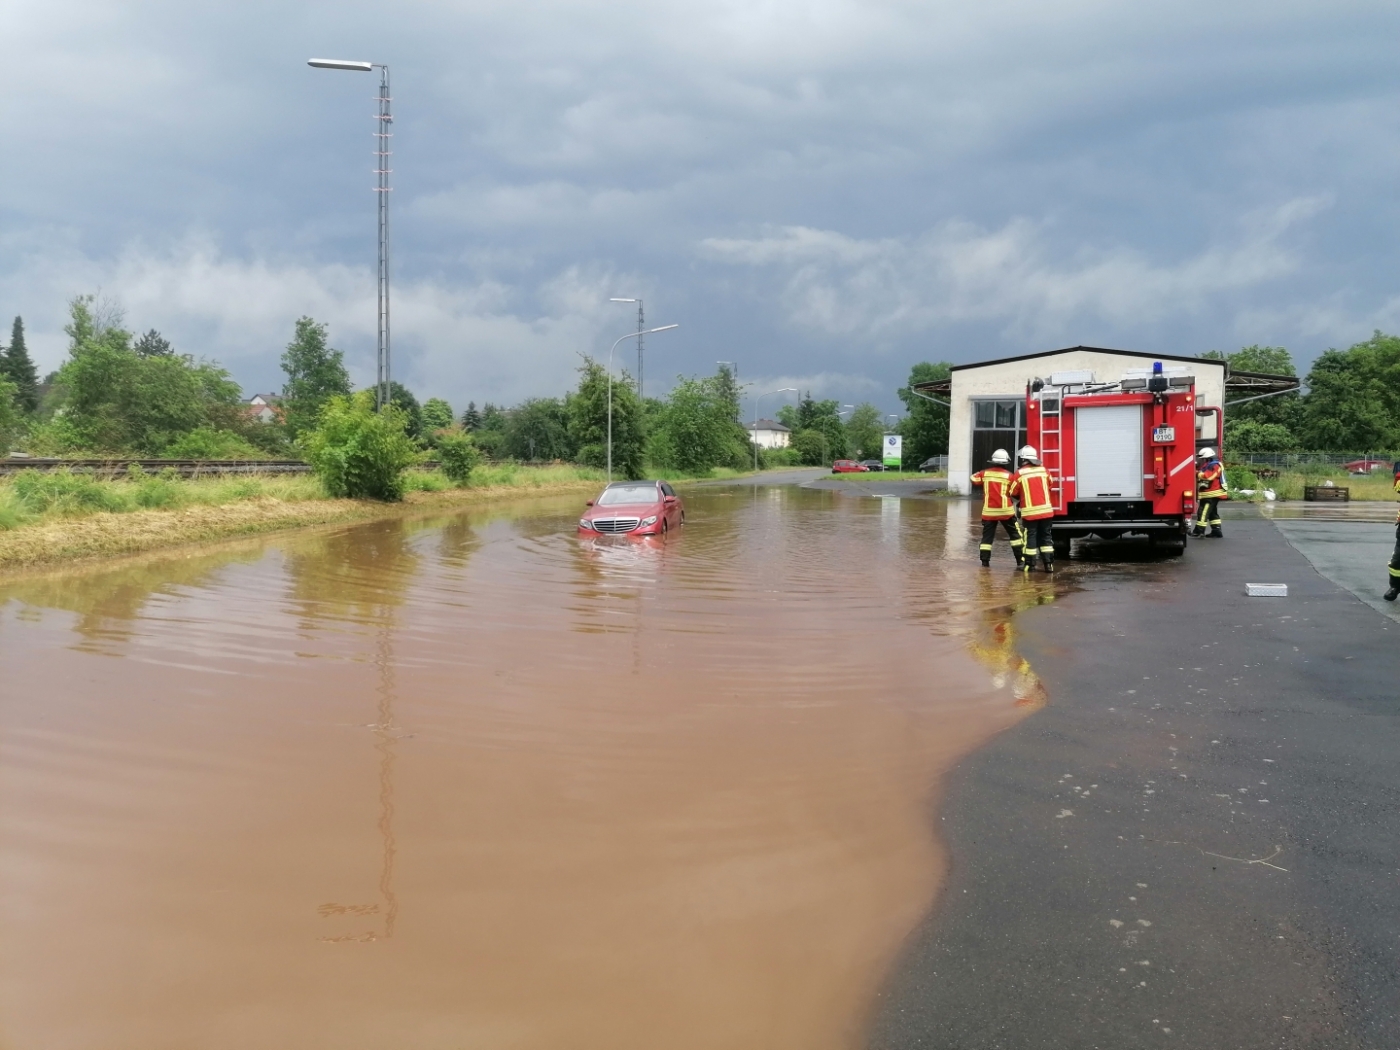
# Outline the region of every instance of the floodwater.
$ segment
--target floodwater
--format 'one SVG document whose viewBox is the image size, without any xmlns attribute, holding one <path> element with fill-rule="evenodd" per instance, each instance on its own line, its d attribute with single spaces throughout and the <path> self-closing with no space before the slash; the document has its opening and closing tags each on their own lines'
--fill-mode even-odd
<svg viewBox="0 0 1400 1050">
<path fill-rule="evenodd" d="M 932 809 L 941 776 L 962 756 L 1045 701 L 1041 684 L 1015 649 L 1013 609 L 1050 600 L 1059 581 L 1020 578 L 1002 547 L 994 570 L 978 570 L 966 502 L 861 497 L 779 487 L 693 490 L 687 526 L 664 541 L 581 541 L 573 531 L 579 500 L 344 527 L 0 584 L 0 1044 L 9 1050 L 607 1048 L 857 1048 L 871 1004 L 906 935 L 931 908 L 946 864 Z"/>
</svg>

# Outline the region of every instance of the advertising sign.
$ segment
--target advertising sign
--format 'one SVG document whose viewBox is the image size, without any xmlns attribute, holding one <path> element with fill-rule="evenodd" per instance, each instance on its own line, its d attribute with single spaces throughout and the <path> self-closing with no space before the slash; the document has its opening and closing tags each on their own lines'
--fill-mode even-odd
<svg viewBox="0 0 1400 1050">
<path fill-rule="evenodd" d="M 895 434 L 885 434 L 883 444 L 883 464 L 888 469 L 902 469 L 902 436 Z"/>
</svg>

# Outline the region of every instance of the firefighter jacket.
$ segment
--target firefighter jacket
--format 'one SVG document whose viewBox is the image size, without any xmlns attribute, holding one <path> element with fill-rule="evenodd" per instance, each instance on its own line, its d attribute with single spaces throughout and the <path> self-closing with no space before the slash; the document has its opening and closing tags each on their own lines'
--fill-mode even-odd
<svg viewBox="0 0 1400 1050">
<path fill-rule="evenodd" d="M 1396 472 L 1395 478 L 1394 489 L 1397 495 L 1397 498 L 1400 498 L 1400 472 Z M 1397 511 L 1397 525 L 1400 525 L 1400 508 Z"/>
<path fill-rule="evenodd" d="M 1013 517 L 1015 512 L 1011 497 L 1010 487 L 1012 480 L 1012 473 L 1004 468 L 993 466 L 972 474 L 970 480 L 973 485 L 980 485 L 983 489 L 983 504 L 981 516 L 984 520 L 999 520 Z"/>
<path fill-rule="evenodd" d="M 1013 476 L 1011 484 L 1011 495 L 1019 501 L 1022 520 L 1033 521 L 1050 518 L 1054 513 L 1050 476 L 1046 468 L 1038 464 L 1021 467 Z"/>
<path fill-rule="evenodd" d="M 1229 499 L 1226 487 L 1224 468 L 1218 460 L 1212 460 L 1204 469 L 1197 472 L 1198 487 L 1198 496 L 1202 499 L 1210 498 Z"/>
</svg>

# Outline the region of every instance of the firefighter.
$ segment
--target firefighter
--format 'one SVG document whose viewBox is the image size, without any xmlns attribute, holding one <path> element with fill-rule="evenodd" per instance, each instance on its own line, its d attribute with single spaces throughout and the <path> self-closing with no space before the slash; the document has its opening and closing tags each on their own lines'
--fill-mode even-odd
<svg viewBox="0 0 1400 1050">
<path fill-rule="evenodd" d="M 1219 513 L 1219 501 L 1228 498 L 1224 468 L 1211 447 L 1205 447 L 1198 451 L 1197 487 L 1199 512 L 1192 535 L 1196 537 L 1204 536 L 1206 527 L 1210 527 L 1209 538 L 1223 538 Z"/>
<path fill-rule="evenodd" d="M 1014 560 L 1018 567 L 1021 563 L 1024 536 L 1016 520 L 1016 508 L 1011 499 L 1010 486 L 1012 479 L 1009 453 L 1002 448 L 993 452 L 988 466 L 972 475 L 970 480 L 972 484 L 983 488 L 982 523 L 983 528 L 980 549 L 981 564 L 985 567 L 989 566 L 998 524 L 1002 524 L 1009 538 Z"/>
<path fill-rule="evenodd" d="M 1019 466 L 1011 481 L 1011 494 L 1019 503 L 1024 539 L 1022 569 L 1028 571 L 1034 567 L 1036 552 L 1040 554 L 1045 572 L 1054 572 L 1051 521 L 1054 512 L 1049 472 L 1039 463 L 1039 455 L 1034 447 L 1027 445 L 1018 451 Z"/>
<path fill-rule="evenodd" d="M 1396 543 L 1388 568 L 1387 590 L 1382 594 L 1385 601 L 1395 601 L 1400 595 L 1400 511 L 1397 512 Z M 1400 461 L 1396 461 L 1394 465 L 1394 490 L 1400 499 Z"/>
</svg>

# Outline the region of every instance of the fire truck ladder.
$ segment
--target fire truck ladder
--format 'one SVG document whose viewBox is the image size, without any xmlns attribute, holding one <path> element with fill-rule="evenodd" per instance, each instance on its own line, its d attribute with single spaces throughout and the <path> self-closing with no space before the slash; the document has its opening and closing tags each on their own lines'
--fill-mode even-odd
<svg viewBox="0 0 1400 1050">
<path fill-rule="evenodd" d="M 1041 429 L 1041 463 L 1050 475 L 1052 500 L 1056 513 L 1064 513 L 1065 509 L 1062 476 L 1061 410 L 1062 394 L 1058 392 L 1055 396 L 1042 399 L 1040 403 Z"/>
</svg>

